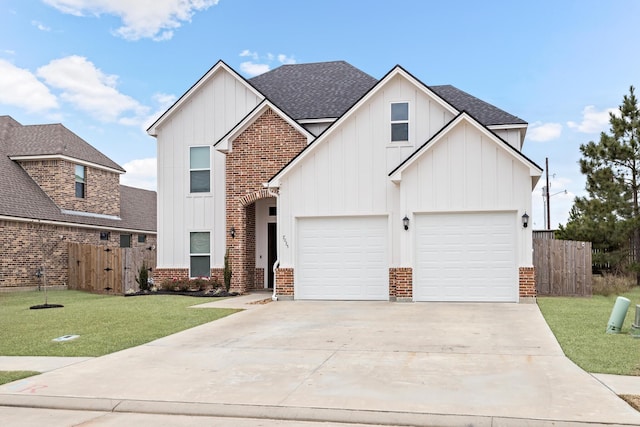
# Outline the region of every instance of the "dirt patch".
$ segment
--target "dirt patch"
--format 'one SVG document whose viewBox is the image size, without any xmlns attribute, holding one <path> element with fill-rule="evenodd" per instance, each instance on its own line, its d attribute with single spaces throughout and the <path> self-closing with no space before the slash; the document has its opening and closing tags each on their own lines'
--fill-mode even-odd
<svg viewBox="0 0 640 427">
<path fill-rule="evenodd" d="M 638 395 L 620 395 L 620 397 L 624 400 L 631 406 L 635 409 L 639 411 L 640 411 L 640 396 Z"/>
</svg>

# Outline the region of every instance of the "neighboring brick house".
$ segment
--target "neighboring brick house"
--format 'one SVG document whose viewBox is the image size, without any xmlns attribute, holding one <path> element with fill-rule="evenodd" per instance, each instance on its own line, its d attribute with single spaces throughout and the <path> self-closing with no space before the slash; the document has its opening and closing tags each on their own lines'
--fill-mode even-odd
<svg viewBox="0 0 640 427">
<path fill-rule="evenodd" d="M 0 117 L 0 287 L 38 286 L 39 282 L 36 271 L 45 268 L 48 285 L 65 285 L 68 280 L 68 256 L 67 241 L 113 247 L 156 246 L 156 192 L 119 185 L 120 176 L 125 170 L 61 124 L 23 125 L 7 115 Z"/>
<path fill-rule="evenodd" d="M 343 61 L 285 65 L 248 80 L 220 60 L 147 130 L 158 143 L 158 261 L 155 278 L 210 276 L 221 277 L 226 253 L 232 270 L 232 288 L 239 291 L 273 288 L 275 297 L 302 299 L 444 301 L 516 301 L 533 296 L 532 231 L 525 223 L 531 208 L 531 193 L 543 170 L 521 153 L 528 123 L 451 85 L 427 86 L 398 65 L 378 80 Z"/>
</svg>

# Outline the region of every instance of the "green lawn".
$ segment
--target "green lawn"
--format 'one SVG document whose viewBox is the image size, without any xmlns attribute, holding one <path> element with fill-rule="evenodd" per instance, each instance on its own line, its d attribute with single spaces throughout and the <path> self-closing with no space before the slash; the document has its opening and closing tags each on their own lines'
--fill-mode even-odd
<svg viewBox="0 0 640 427">
<path fill-rule="evenodd" d="M 594 296 L 590 298 L 550 297 L 538 297 L 538 304 L 542 313 L 565 353 L 569 358 L 586 371 L 594 373 L 602 373 L 626 375 L 640 375 L 640 338 L 633 338 L 629 333 L 635 318 L 635 305 L 640 303 L 640 288 L 636 288 L 631 291 L 620 295 L 602 296 Z M 608 321 L 617 296 L 624 296 L 632 301 L 620 334 L 605 334 Z"/>
<path fill-rule="evenodd" d="M 146 343 L 171 334 L 224 317 L 237 311 L 230 309 L 193 309 L 189 306 L 206 302 L 210 299 L 173 295 L 158 295 L 129 297 L 98 295 L 75 291 L 48 291 L 49 304 L 63 304 L 63 308 L 31 310 L 31 306 L 45 303 L 43 292 L 0 293 L 0 356 L 99 356 Z M 54 343 L 53 339 L 65 335 L 80 335 L 76 340 Z"/>
</svg>

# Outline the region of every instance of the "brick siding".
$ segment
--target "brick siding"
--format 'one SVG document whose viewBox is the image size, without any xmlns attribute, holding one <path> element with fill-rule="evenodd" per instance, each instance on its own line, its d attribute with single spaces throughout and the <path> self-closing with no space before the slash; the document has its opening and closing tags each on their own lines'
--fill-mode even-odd
<svg viewBox="0 0 640 427">
<path fill-rule="evenodd" d="M 73 227 L 10 221 L 0 221 L 0 254 L 2 254 L 2 263 L 0 263 L 0 287 L 6 287 L 39 286 L 40 280 L 35 275 L 37 268 L 45 267 L 48 285 L 66 285 L 68 281 L 68 262 L 69 256 L 67 242 L 72 242 L 110 247 L 120 247 L 120 233 L 111 231 L 109 240 L 105 241 L 100 240 L 100 229 L 89 229 Z M 143 243 L 138 243 L 136 234 L 132 234 L 132 247 L 156 245 L 156 234 L 147 234 L 147 241 Z"/>
<path fill-rule="evenodd" d="M 412 267 L 398 267 L 396 268 L 389 268 L 389 296 L 392 298 L 412 298 Z"/>
<path fill-rule="evenodd" d="M 75 163 L 62 160 L 43 160 L 41 161 L 19 161 L 20 165 L 30 176 L 61 209 L 117 216 L 120 214 L 120 197 L 119 174 L 86 166 L 85 189 L 85 198 L 75 198 Z"/>
<path fill-rule="evenodd" d="M 294 297 L 294 268 L 276 268 L 276 295 L 281 296 Z"/>
<path fill-rule="evenodd" d="M 537 293 L 536 289 L 535 276 L 535 267 L 519 267 L 519 297 L 536 297 Z"/>
<path fill-rule="evenodd" d="M 261 185 L 267 181 L 294 157 L 306 146 L 306 138 L 269 108 L 251 125 L 232 142 L 232 150 L 226 155 L 226 244 L 229 251 L 229 259 L 233 273 L 232 280 L 232 290 L 242 292 L 254 287 L 256 282 L 255 267 L 255 200 L 273 196 Z M 235 237 L 230 236 L 231 227 L 235 229 Z"/>
</svg>

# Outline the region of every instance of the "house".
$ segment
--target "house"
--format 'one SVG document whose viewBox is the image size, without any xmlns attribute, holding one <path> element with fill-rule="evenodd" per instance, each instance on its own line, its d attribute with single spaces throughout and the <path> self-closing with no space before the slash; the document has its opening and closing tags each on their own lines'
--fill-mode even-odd
<svg viewBox="0 0 640 427">
<path fill-rule="evenodd" d="M 38 272 L 46 272 L 48 285 L 64 285 L 68 283 L 68 242 L 73 242 L 113 247 L 127 247 L 156 245 L 156 192 L 119 185 L 120 176 L 125 170 L 61 124 L 23 125 L 9 116 L 0 116 L 0 221 L 0 288 L 10 288 L 36 286 L 41 283 Z"/>
<path fill-rule="evenodd" d="M 516 301 L 535 295 L 531 230 L 525 222 L 531 209 L 531 193 L 543 170 L 521 153 L 528 123 L 452 86 L 427 86 L 399 65 L 378 80 L 343 61 L 286 65 L 247 80 L 220 60 L 147 130 L 158 142 L 158 264 L 154 278 L 221 276 L 226 253 L 232 270 L 232 288 L 242 291 L 275 287 L 274 294 L 279 299 L 438 301 Z"/>
</svg>

